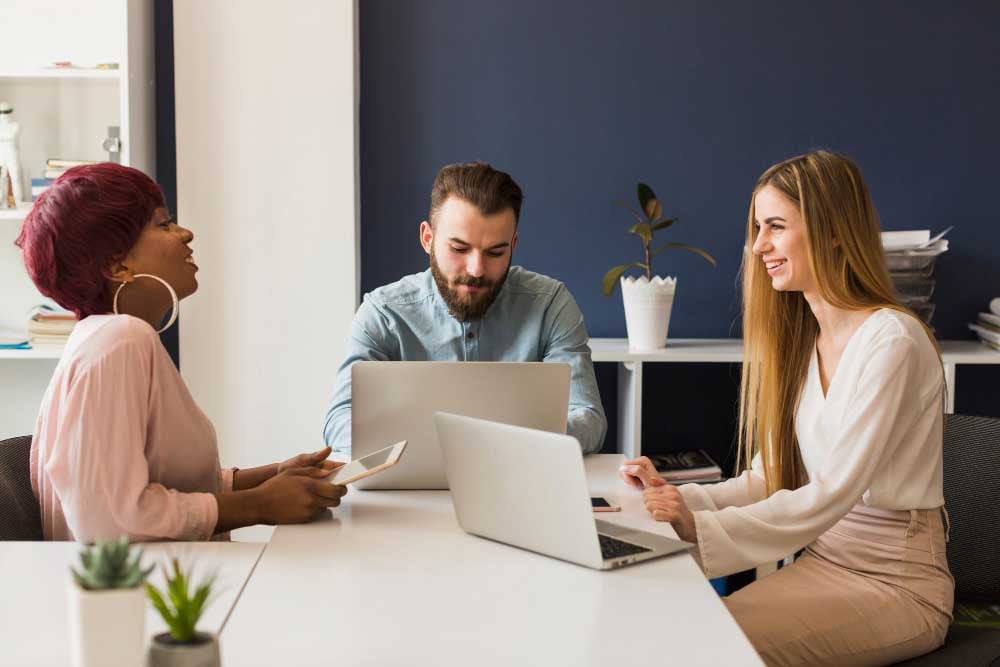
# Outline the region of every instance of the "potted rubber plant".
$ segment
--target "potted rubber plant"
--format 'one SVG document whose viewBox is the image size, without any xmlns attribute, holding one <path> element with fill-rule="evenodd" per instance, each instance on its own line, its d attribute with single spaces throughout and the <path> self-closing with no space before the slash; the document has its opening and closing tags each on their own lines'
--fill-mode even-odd
<svg viewBox="0 0 1000 667">
<path fill-rule="evenodd" d="M 178 558 L 171 558 L 171 569 L 164 565 L 165 591 L 160 590 L 150 583 L 146 583 L 146 591 L 153 605 L 168 627 L 168 632 L 158 634 L 152 638 L 149 650 L 149 667 L 220 667 L 220 649 L 215 634 L 197 631 L 197 623 L 210 602 L 216 578 L 210 574 L 197 583 L 192 581 L 193 569 L 182 567 Z"/>
<path fill-rule="evenodd" d="M 98 540 L 94 546 L 82 548 L 79 554 L 80 568 L 70 567 L 72 576 L 69 587 L 71 652 L 74 665 L 78 667 L 132 667 L 143 664 L 146 642 L 145 626 L 146 606 L 142 585 L 153 568 L 141 568 L 142 550 L 130 550 L 128 538 L 124 536 L 116 540 Z"/>
<path fill-rule="evenodd" d="M 616 266 L 607 272 L 601 282 L 604 296 L 610 296 L 616 284 L 621 285 L 629 347 L 634 350 L 652 350 L 666 346 L 671 311 L 677 282 L 675 277 L 653 275 L 652 260 L 665 250 L 672 248 L 688 250 L 699 255 L 716 267 L 716 260 L 707 252 L 697 247 L 682 243 L 670 242 L 654 247 L 653 240 L 655 232 L 668 228 L 678 222 L 678 218 L 663 218 L 663 208 L 650 186 L 640 182 L 637 186 L 637 195 L 641 214 L 622 203 L 623 207 L 630 211 L 636 222 L 628 228 L 627 233 L 636 235 L 642 243 L 643 259 Z M 632 269 L 640 269 L 642 274 L 637 277 L 623 275 Z"/>
</svg>

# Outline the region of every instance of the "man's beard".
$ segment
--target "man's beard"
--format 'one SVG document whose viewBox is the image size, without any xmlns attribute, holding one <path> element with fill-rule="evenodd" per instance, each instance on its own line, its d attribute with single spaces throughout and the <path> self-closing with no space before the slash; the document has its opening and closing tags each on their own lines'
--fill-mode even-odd
<svg viewBox="0 0 1000 667">
<path fill-rule="evenodd" d="M 482 319 L 498 295 L 506 279 L 510 269 L 510 263 L 501 278 L 494 283 L 482 277 L 477 278 L 467 275 L 460 275 L 454 280 L 456 288 L 452 288 L 447 277 L 441 271 L 432 247 L 430 255 L 430 265 L 432 274 L 440 294 L 452 316 L 459 321 L 474 321 Z M 468 292 L 463 293 L 456 287 L 460 285 L 467 285 L 481 287 L 481 291 L 476 293 Z"/>
</svg>

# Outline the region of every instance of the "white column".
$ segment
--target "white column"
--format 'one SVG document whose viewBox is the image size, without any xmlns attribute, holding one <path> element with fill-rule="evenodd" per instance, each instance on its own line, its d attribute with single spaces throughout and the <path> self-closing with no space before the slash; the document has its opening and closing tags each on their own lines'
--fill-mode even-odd
<svg viewBox="0 0 1000 667">
<path fill-rule="evenodd" d="M 182 373 L 194 396 L 217 428 L 223 465 L 254 466 L 322 447 L 322 419 L 344 351 L 343 343 L 358 300 L 358 236 L 356 7 L 354 1 L 260 3 L 213 0 L 176 0 L 174 7 L 178 205 L 179 222 L 195 231 L 194 257 L 199 267 L 200 291 L 182 304 L 180 347 Z"/>
</svg>

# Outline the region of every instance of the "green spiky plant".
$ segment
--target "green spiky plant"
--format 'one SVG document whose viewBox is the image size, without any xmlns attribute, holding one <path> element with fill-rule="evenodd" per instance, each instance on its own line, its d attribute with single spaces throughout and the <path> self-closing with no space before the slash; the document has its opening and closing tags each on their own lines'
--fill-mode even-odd
<svg viewBox="0 0 1000 667">
<path fill-rule="evenodd" d="M 691 245 L 673 242 L 664 244 L 655 249 L 651 249 L 654 232 L 665 229 L 678 222 L 678 218 L 662 219 L 663 207 L 649 186 L 640 182 L 637 186 L 638 200 L 642 214 L 637 213 L 623 202 L 619 204 L 631 213 L 637 222 L 628 229 L 627 233 L 634 234 L 640 238 L 643 247 L 644 261 L 636 261 L 616 266 L 607 272 L 602 281 L 603 294 L 609 297 L 623 274 L 630 269 L 637 268 L 643 269 L 648 280 L 653 280 L 652 258 L 669 248 L 685 249 L 694 252 L 716 266 L 716 260 L 708 253 L 701 249 Z"/>
<path fill-rule="evenodd" d="M 172 573 L 164 564 L 164 572 L 166 583 L 166 591 L 161 591 L 150 583 L 146 584 L 147 593 L 153 604 L 167 625 L 171 636 L 177 643 L 194 643 L 197 639 L 196 626 L 208 603 L 216 580 L 215 575 L 209 575 L 196 585 L 191 581 L 192 575 L 191 569 L 182 568 L 177 558 L 172 558 Z"/>
<path fill-rule="evenodd" d="M 93 591 L 134 588 L 142 584 L 152 570 L 153 566 L 143 569 L 140 565 L 143 551 L 139 550 L 130 553 L 128 538 L 124 536 L 116 540 L 97 540 L 95 546 L 82 548 L 80 552 L 81 569 L 70 568 L 75 581 L 83 589 Z"/>
</svg>

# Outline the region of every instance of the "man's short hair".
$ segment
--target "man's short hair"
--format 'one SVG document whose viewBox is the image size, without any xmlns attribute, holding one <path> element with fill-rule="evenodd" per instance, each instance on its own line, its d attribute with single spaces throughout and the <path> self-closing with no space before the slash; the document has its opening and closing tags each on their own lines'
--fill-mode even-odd
<svg viewBox="0 0 1000 667">
<path fill-rule="evenodd" d="M 523 196 L 521 189 L 508 173 L 494 169 L 489 163 L 477 161 L 468 163 L 457 163 L 444 166 L 437 175 L 432 186 L 430 211 L 428 219 L 433 228 L 439 210 L 449 196 L 456 196 L 476 206 L 483 215 L 492 215 L 510 208 L 514 213 L 516 227 L 518 222 Z"/>
</svg>

